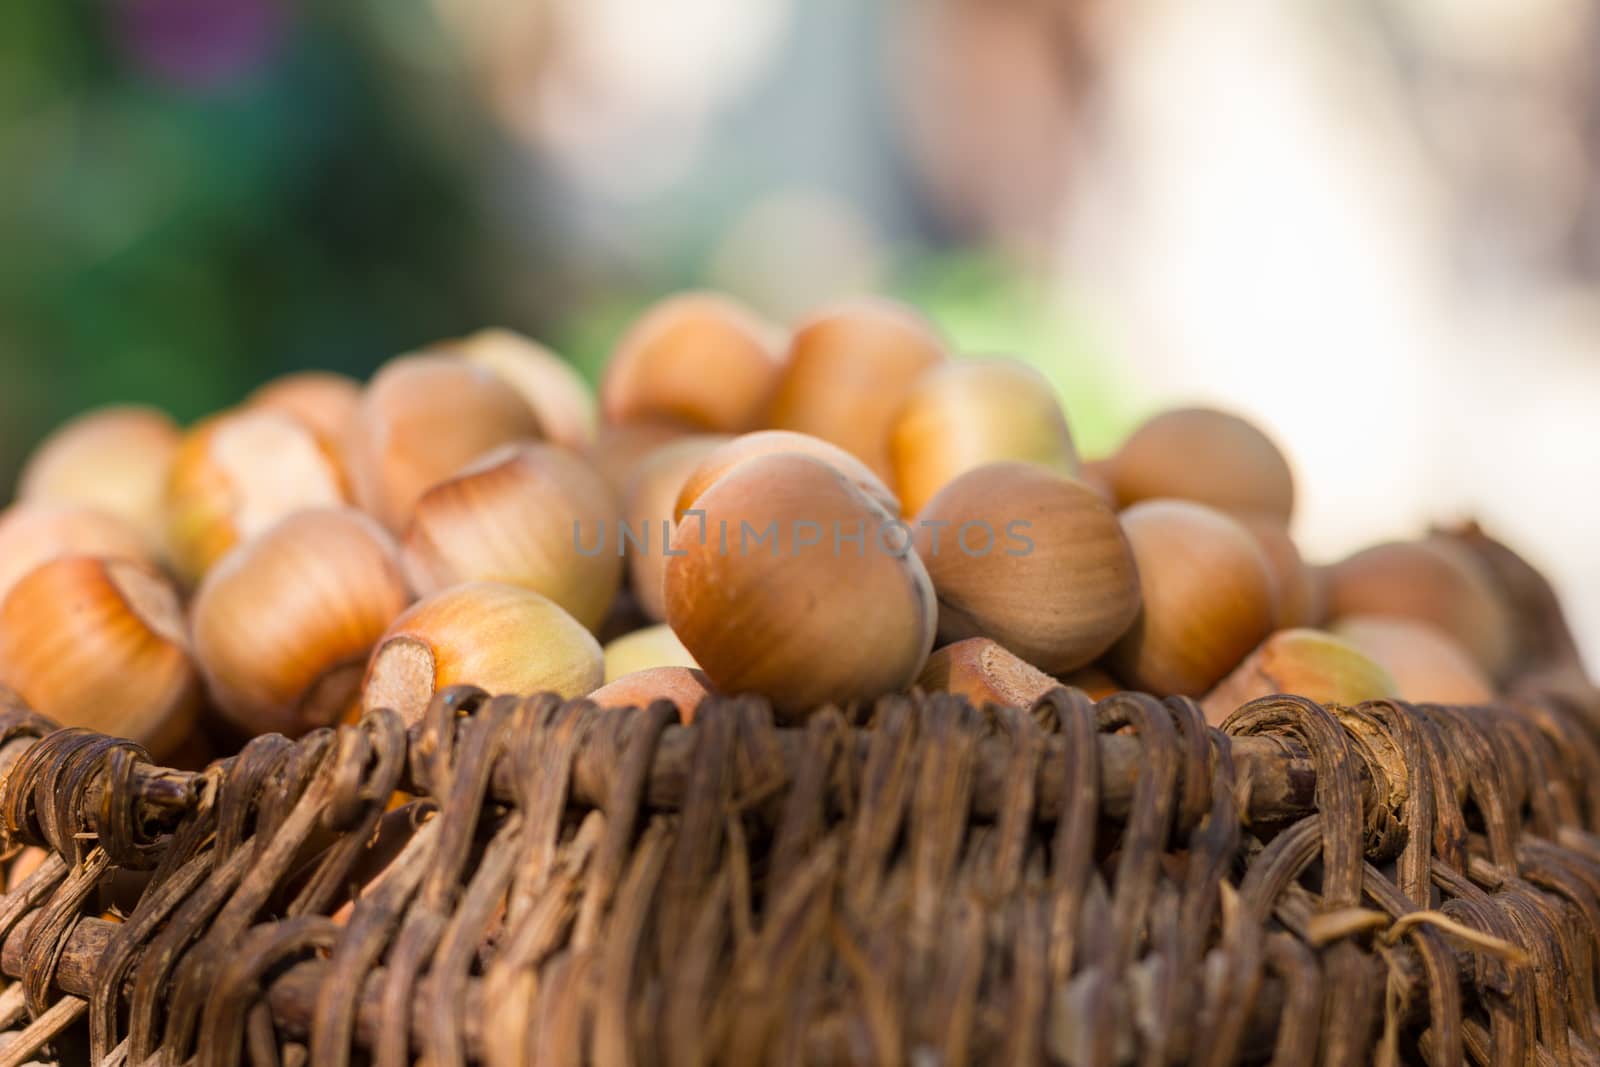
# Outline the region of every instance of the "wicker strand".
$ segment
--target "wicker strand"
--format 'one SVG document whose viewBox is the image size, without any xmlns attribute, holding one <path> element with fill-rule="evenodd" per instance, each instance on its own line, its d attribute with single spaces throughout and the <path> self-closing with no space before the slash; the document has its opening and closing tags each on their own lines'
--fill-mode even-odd
<svg viewBox="0 0 1600 1067">
<path fill-rule="evenodd" d="M 977 710 L 949 697 L 887 698 L 859 726 L 834 711 L 782 730 L 758 701 L 708 701 L 691 727 L 669 725 L 669 711 L 606 712 L 585 703 L 445 693 L 407 735 L 387 712 L 294 742 L 261 737 L 235 757 L 187 779 L 151 766 L 127 746 L 64 730 L 17 710 L 0 715 L 0 827 L 11 842 L 48 844 L 60 854 L 0 902 L 0 969 L 27 979 L 27 1007 L 57 1028 L 87 1012 L 94 1059 L 135 1063 L 347 1062 L 363 1046 L 381 1063 L 637 1062 L 646 1048 L 671 1061 L 1069 1063 L 1389 1063 L 1481 1053 L 1487 1063 L 1584 1062 L 1597 1055 L 1596 969 L 1600 956 L 1600 843 L 1593 817 L 1591 725 L 1566 702 L 1530 699 L 1494 711 L 1378 703 L 1345 710 L 1285 697 L 1256 702 L 1210 730 L 1191 703 L 1124 694 L 1098 704 L 1062 688 L 1036 710 Z M 126 878 L 143 879 L 119 922 L 91 917 L 129 891 Z M 419 798 L 385 815 L 396 785 Z"/>
</svg>

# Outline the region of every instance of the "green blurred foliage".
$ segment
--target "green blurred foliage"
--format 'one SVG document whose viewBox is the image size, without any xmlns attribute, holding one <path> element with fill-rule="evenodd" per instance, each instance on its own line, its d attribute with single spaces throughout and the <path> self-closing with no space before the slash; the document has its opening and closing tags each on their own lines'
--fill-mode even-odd
<svg viewBox="0 0 1600 1067">
<path fill-rule="evenodd" d="M 471 198 L 467 171 L 415 126 L 404 97 L 389 90 L 386 64 L 365 24 L 338 5 L 295 5 L 283 36 L 262 64 L 225 83 L 189 88 L 163 81 L 139 67 L 118 37 L 114 6 L 66 1 L 0 5 L 0 357 L 0 485 L 8 483 L 25 449 L 53 424 L 84 407 L 115 400 L 156 403 L 185 420 L 235 401 L 254 384 L 286 370 L 317 365 L 363 374 L 385 356 L 471 327 L 489 317 L 475 272 L 490 238 Z"/>
</svg>

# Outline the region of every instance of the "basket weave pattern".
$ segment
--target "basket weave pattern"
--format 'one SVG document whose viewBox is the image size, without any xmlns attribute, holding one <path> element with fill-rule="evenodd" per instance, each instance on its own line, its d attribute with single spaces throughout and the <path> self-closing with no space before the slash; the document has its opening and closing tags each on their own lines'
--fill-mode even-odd
<svg viewBox="0 0 1600 1067">
<path fill-rule="evenodd" d="M 1595 978 L 1600 913 L 1600 749 L 1581 710 L 1554 700 L 1470 709 L 1378 703 L 1347 710 L 1284 697 L 1255 702 L 1211 730 L 1191 701 L 1125 694 L 1097 704 L 1061 688 L 1030 710 L 977 710 L 952 697 L 888 697 L 854 723 L 834 710 L 782 728 L 758 700 L 712 700 L 686 728 L 665 705 L 636 713 L 450 691 L 409 732 L 387 712 L 293 742 L 271 735 L 197 776 L 153 768 L 129 742 L 59 730 L 21 708 L 0 715 L 0 828 L 10 841 L 47 844 L 53 856 L 0 904 L 1 965 L 20 981 L 0 995 L 0 1022 L 16 1030 L 0 1055 L 20 1063 L 50 1047 L 62 1062 L 316 1064 L 732 1063 L 1202 1063 L 1593 1063 L 1600 1050 Z M 91 917 L 131 897 L 124 922 Z M 370 883 L 353 907 L 338 912 L 356 882 Z M 393 808 L 397 788 L 419 798 Z"/>
</svg>

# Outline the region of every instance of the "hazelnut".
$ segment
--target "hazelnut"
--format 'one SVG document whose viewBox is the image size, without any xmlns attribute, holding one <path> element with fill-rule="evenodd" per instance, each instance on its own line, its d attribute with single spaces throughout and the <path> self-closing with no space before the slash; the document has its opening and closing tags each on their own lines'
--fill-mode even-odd
<svg viewBox="0 0 1600 1067">
<path fill-rule="evenodd" d="M 705 520 L 686 519 L 676 530 L 665 582 L 668 622 L 720 693 L 762 693 L 783 713 L 803 712 L 829 702 L 865 701 L 908 687 L 919 674 L 932 647 L 936 615 L 932 586 L 902 524 L 832 467 L 805 455 L 779 454 L 757 457 L 739 465 L 709 487 L 696 502 Z"/>
<path fill-rule="evenodd" d="M 1209 722 L 1217 726 L 1238 708 L 1254 699 L 1280 693 L 1301 696 L 1318 703 L 1353 706 L 1364 701 L 1393 698 L 1399 695 L 1395 678 L 1353 644 L 1323 632 L 1307 629 L 1292 629 L 1275 632 L 1201 702 Z"/>
<path fill-rule="evenodd" d="M 491 372 L 454 358 L 422 354 L 395 358 L 378 371 L 366 389 L 346 443 L 346 455 L 356 502 L 394 532 L 402 531 L 418 498 L 430 487 L 458 472 L 463 466 L 499 445 L 542 438 L 542 432 L 534 413 L 514 390 Z"/>
<path fill-rule="evenodd" d="M 658 700 L 665 700 L 677 707 L 682 722 L 691 723 L 702 700 L 712 692 L 709 680 L 700 670 L 679 666 L 662 666 L 643 670 L 622 676 L 589 694 L 588 699 L 602 708 L 644 708 Z"/>
<path fill-rule="evenodd" d="M 1240 521 L 1257 540 L 1273 572 L 1277 594 L 1278 612 L 1275 623 L 1277 629 L 1288 629 L 1320 625 L 1325 614 L 1326 606 L 1325 580 L 1319 570 L 1307 566 L 1287 528 L 1277 519 L 1264 516 L 1240 517 Z"/>
<path fill-rule="evenodd" d="M 77 505 L 103 511 L 118 517 L 139 531 L 151 553 L 165 552 L 165 491 L 168 467 L 179 446 L 181 434 L 175 423 L 164 413 L 151 408 L 135 406 L 111 406 L 90 411 L 63 424 L 35 448 L 23 466 L 19 477 L 18 500 L 30 502 Z"/>
<path fill-rule="evenodd" d="M 603 647 L 604 680 L 608 684 L 628 675 L 659 667 L 676 667 L 697 668 L 698 664 L 668 624 L 657 624 L 614 638 Z"/>
<path fill-rule="evenodd" d="M 900 502 L 879 476 L 853 455 L 834 445 L 810 435 L 780 430 L 769 430 L 745 434 L 719 445 L 696 467 L 683 484 L 677 498 L 674 514 L 679 521 L 706 488 L 738 464 L 757 456 L 784 453 L 809 455 L 833 467 L 892 514 L 900 514 Z"/>
<path fill-rule="evenodd" d="M 1075 477 L 1093 490 L 1115 508 L 1119 505 L 1112 483 L 1109 459 L 1083 460 Z"/>
<path fill-rule="evenodd" d="M 570 364 L 539 342 L 504 328 L 489 328 L 437 347 L 498 375 L 524 399 L 553 443 L 575 450 L 587 447 L 595 438 L 597 420 L 596 403 L 589 385 Z"/>
<path fill-rule="evenodd" d="M 595 441 L 583 451 L 584 456 L 607 484 L 620 506 L 624 502 L 638 465 L 647 457 L 667 444 L 694 434 L 693 430 L 677 423 L 655 421 L 602 426 L 598 429 Z"/>
<path fill-rule="evenodd" d="M 4 890 L 7 894 L 16 892 L 29 876 L 39 869 L 54 853 L 46 849 L 34 846 L 26 846 L 16 853 L 6 866 L 4 880 Z"/>
<path fill-rule="evenodd" d="M 1018 461 L 1034 463 L 1066 476 L 1076 474 L 1079 464 L 1071 433 L 1054 388 L 1035 368 L 1011 359 L 989 359 L 936 365 L 917 380 L 892 426 L 890 445 L 895 485 L 907 514 L 917 514 L 938 491 L 960 474 L 991 462 Z"/>
<path fill-rule="evenodd" d="M 664 419 L 715 432 L 736 433 L 755 429 L 766 411 L 779 371 L 777 330 L 752 312 L 722 295 L 694 292 L 670 297 L 654 305 L 626 332 L 609 359 L 601 385 L 601 401 L 606 420 L 616 423 Z"/>
<path fill-rule="evenodd" d="M 1215 509 L 1188 501 L 1158 500 L 1141 503 L 1122 513 L 1121 523 L 1131 545 L 1140 578 L 1142 606 L 1137 619 L 1108 655 L 1107 667 L 1132 687 L 1163 696 L 1178 695 L 1200 696 L 1208 691 L 1270 633 L 1278 608 L 1271 569 L 1258 543 L 1240 523 Z"/>
<path fill-rule="evenodd" d="M 1328 613 L 1335 618 L 1362 615 L 1408 618 L 1433 625 L 1460 643 L 1492 678 L 1500 678 L 1510 668 L 1514 645 L 1511 617 L 1480 563 L 1461 548 L 1437 538 L 1416 542 L 1391 542 L 1369 547 L 1333 565 L 1328 571 Z"/>
<path fill-rule="evenodd" d="M 988 704 L 1028 709 L 1042 696 L 1058 686 L 1058 682 L 988 638 L 969 638 L 935 650 L 915 683 L 928 692 L 946 692 L 962 696 L 979 709 Z"/>
<path fill-rule="evenodd" d="M 547 690 L 569 699 L 591 693 L 603 683 L 602 650 L 591 633 L 550 599 L 520 586 L 482 582 L 451 587 L 419 601 L 394 621 L 373 652 L 362 691 L 362 711 L 388 706 L 410 723 L 418 722 L 437 691 L 456 685 L 474 685 L 495 694 L 529 695 Z"/>
<path fill-rule="evenodd" d="M 174 564 L 185 579 L 197 583 L 217 560 L 238 544 L 252 538 L 291 513 L 312 508 L 336 508 L 348 502 L 347 489 L 338 458 L 308 425 L 281 411 L 264 408 L 244 408 L 211 417 L 195 426 L 186 436 L 172 464 L 167 488 L 168 542 Z"/>
<path fill-rule="evenodd" d="M 1095 702 L 1104 700 L 1126 688 L 1101 667 L 1091 665 L 1070 673 L 1060 678 L 1060 685 L 1078 689 Z"/>
<path fill-rule="evenodd" d="M 1399 617 L 1351 616 L 1337 620 L 1332 628 L 1335 635 L 1351 643 L 1390 673 L 1395 680 L 1400 698 L 1409 702 L 1465 705 L 1491 703 L 1496 696 L 1493 684 L 1470 654 L 1452 637 L 1428 623 Z"/>
<path fill-rule="evenodd" d="M 80 506 L 20 502 L 0 513 L 0 601 L 17 582 L 42 563 L 64 556 L 82 556 L 152 562 L 147 539 L 133 526 L 111 514 Z"/>
<path fill-rule="evenodd" d="M 613 542 L 619 515 L 606 484 L 577 455 L 548 444 L 510 444 L 491 451 L 453 477 L 427 490 L 418 501 L 403 539 L 403 563 L 412 587 L 422 596 L 468 581 L 492 581 L 524 586 L 550 598 L 591 630 L 600 625 L 621 584 L 622 561 Z"/>
<path fill-rule="evenodd" d="M 294 418 L 313 431 L 332 454 L 337 455 L 354 420 L 361 396 L 361 384 L 351 377 L 333 372 L 312 370 L 287 374 L 263 385 L 246 398 L 243 407 L 277 411 Z"/>
<path fill-rule="evenodd" d="M 662 586 L 671 536 L 676 524 L 675 505 L 686 481 L 706 459 L 731 439 L 720 435 L 691 435 L 661 446 L 639 461 L 624 492 L 623 519 L 626 528 L 617 528 L 615 542 L 605 546 L 614 553 L 620 552 L 626 556 L 630 583 L 639 608 L 649 618 L 658 622 L 665 618 L 665 600 Z"/>
<path fill-rule="evenodd" d="M 168 579 L 148 564 L 137 560 L 65 556 L 41 564 L 15 584 L 0 606 L 0 682 L 14 690 L 34 709 L 62 724 L 129 738 L 147 747 L 154 758 L 163 759 L 180 748 L 195 727 L 199 690 L 191 659 L 180 600 Z"/>
<path fill-rule="evenodd" d="M 1287 523 L 1292 514 L 1295 494 L 1293 478 L 1287 459 L 1267 435 L 1251 423 L 1235 415 L 1207 408 L 1188 408 L 1168 411 L 1152 417 L 1135 431 L 1111 460 L 1110 475 L 1119 503 L 1124 507 L 1152 498 L 1175 498 L 1194 501 L 1236 515 L 1268 515 Z"/>
<path fill-rule="evenodd" d="M 947 359 L 946 348 L 930 324 L 913 309 L 886 299 L 858 299 L 834 304 L 818 311 L 796 330 L 770 409 L 769 426 L 817 436 L 854 454 L 887 482 L 894 477 L 888 446 L 892 425 L 918 377 Z"/>
<path fill-rule="evenodd" d="M 409 601 L 394 542 L 375 521 L 351 508 L 296 512 L 230 553 L 206 574 L 191 607 L 194 650 L 214 701 L 227 721 L 250 735 L 277 731 L 292 736 L 341 720 L 353 705 L 368 653 L 392 620 L 402 612 Z"/>
<path fill-rule="evenodd" d="M 1084 484 L 1029 463 L 994 463 L 965 472 L 939 491 L 915 519 L 915 545 L 931 576 L 939 603 L 939 636 L 946 641 L 987 635 L 1043 671 L 1058 673 L 1082 667 L 1103 654 L 1132 623 L 1140 604 L 1139 575 L 1129 543 L 1112 508 Z"/>
</svg>

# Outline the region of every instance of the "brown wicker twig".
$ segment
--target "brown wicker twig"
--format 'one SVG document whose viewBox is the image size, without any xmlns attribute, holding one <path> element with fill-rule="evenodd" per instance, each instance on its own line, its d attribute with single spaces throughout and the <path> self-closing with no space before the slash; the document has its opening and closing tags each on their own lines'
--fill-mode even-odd
<svg viewBox="0 0 1600 1067">
<path fill-rule="evenodd" d="M 1232 756 L 1240 784 L 1241 816 L 1260 822 L 1286 821 L 1303 816 L 1313 810 L 1316 775 L 1314 767 L 1300 746 L 1280 738 L 1241 738 L 1233 744 Z M 204 772 L 184 772 L 141 761 L 132 765 L 125 781 L 97 780 L 88 794 L 88 810 L 104 812 L 114 792 L 121 789 L 123 803 L 131 798 L 138 809 L 137 820 L 153 832 L 175 825 L 192 811 L 201 798 L 207 780 Z M 655 752 L 644 796 L 652 809 L 671 811 L 682 806 L 696 743 L 690 727 L 667 726 Z M 1095 739 L 1100 749 L 1101 797 L 1108 817 L 1126 817 L 1145 758 L 1138 738 L 1104 733 Z M 1005 793 L 1014 755 L 1012 740 L 998 735 L 979 741 L 974 764 L 973 815 L 984 820 L 995 818 Z M 1038 770 L 1037 817 L 1053 822 L 1064 806 L 1067 739 L 1056 735 L 1045 739 Z M 591 748 L 578 751 L 572 771 L 572 800 L 581 806 L 596 807 L 606 798 L 614 754 Z M 787 768 L 798 767 L 804 761 L 808 734 L 804 728 L 779 728 L 773 738 Z M 498 765 L 491 780 L 492 796 L 503 802 L 516 798 L 513 767 L 507 762 Z M 871 737 L 857 736 L 851 749 L 857 768 L 866 765 Z M 426 792 L 414 767 L 401 779 L 401 788 L 410 792 Z M 19 825 L 11 830 L 22 844 L 48 844 Z M 28 736 L 15 743 L 13 756 L 19 756 L 39 738 Z"/>
<path fill-rule="evenodd" d="M 0 714 L 0 827 L 11 841 L 45 842 L 57 856 L 0 905 L 0 969 L 24 978 L 27 1006 L 85 1019 L 93 1055 L 218 1065 L 303 1059 L 339 1067 L 361 1046 L 375 1063 L 516 1064 L 536 1059 L 635 1062 L 646 1048 L 686 1062 L 902 1062 L 928 1054 L 949 1062 L 1252 1062 L 1400 1063 L 1426 1048 L 1435 1063 L 1457 1062 L 1468 1048 L 1494 1064 L 1600 1054 L 1594 976 L 1600 940 L 1600 751 L 1585 720 L 1560 702 L 1477 709 L 1415 708 L 1389 702 L 1341 710 L 1287 697 L 1255 703 L 1213 731 L 1190 702 L 1123 695 L 1098 704 L 1061 689 L 1028 713 L 921 696 L 883 700 L 859 726 L 827 708 L 799 728 L 778 728 L 759 701 L 709 701 L 686 728 L 661 707 L 632 712 L 450 692 L 407 735 L 389 713 L 293 742 L 267 737 L 197 777 L 161 773 L 125 743 Z M 431 800 L 383 815 L 397 785 Z M 92 917 L 122 898 L 124 922 Z"/>
</svg>

